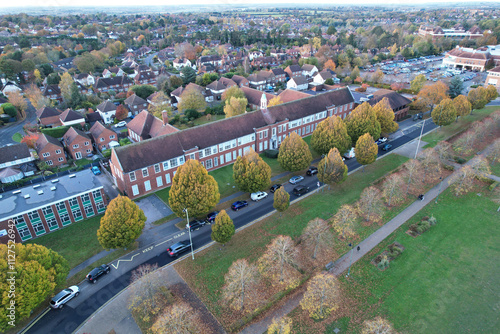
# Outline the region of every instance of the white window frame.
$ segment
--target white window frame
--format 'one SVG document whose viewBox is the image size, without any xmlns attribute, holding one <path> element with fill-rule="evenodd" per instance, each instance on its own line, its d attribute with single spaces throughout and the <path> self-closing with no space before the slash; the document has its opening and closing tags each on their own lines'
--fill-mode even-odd
<svg viewBox="0 0 500 334">
<path fill-rule="evenodd" d="M 142 175 L 143 179 L 144 177 L 148 177 L 149 175 L 149 173 L 148 168 L 144 168 L 140 171 L 142 171 Z"/>
<path fill-rule="evenodd" d="M 136 178 L 135 171 L 127 173 L 129 174 L 130 183 L 131 182 L 137 181 L 136 180 Z"/>
<path fill-rule="evenodd" d="M 161 171 L 160 164 L 155 164 L 154 167 L 155 173 L 159 173 Z"/>
</svg>

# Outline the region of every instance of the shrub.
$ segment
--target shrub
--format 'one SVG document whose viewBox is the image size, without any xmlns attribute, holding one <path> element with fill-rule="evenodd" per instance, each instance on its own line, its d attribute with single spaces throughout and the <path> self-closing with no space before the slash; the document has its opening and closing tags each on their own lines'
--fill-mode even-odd
<svg viewBox="0 0 500 334">
<path fill-rule="evenodd" d="M 5 114 L 9 115 L 11 117 L 16 117 L 17 115 L 17 111 L 15 107 L 10 103 L 4 103 L 2 106 L 2 108 Z"/>
<path fill-rule="evenodd" d="M 389 266 L 389 261 L 387 257 L 388 256 L 383 256 L 380 262 L 378 263 L 377 267 L 381 270 L 383 270 Z"/>
<path fill-rule="evenodd" d="M 429 217 L 427 216 L 425 216 L 421 219 L 424 221 L 430 220 L 429 219 Z"/>
<path fill-rule="evenodd" d="M 416 228 L 418 233 L 422 233 L 426 231 L 430 228 L 431 225 L 430 225 L 429 221 L 423 221 L 418 224 L 417 228 Z"/>
<path fill-rule="evenodd" d="M 489 190 L 492 191 L 500 184 L 500 182 L 496 181 L 498 182 L 493 182 L 491 185 L 490 183 Z"/>
<path fill-rule="evenodd" d="M 277 159 L 279 152 L 279 150 L 266 150 L 265 152 L 265 156 L 269 158 L 276 159 Z"/>
<path fill-rule="evenodd" d="M 443 167 L 445 170 L 454 171 L 454 167 L 452 165 L 444 164 L 443 163 Z"/>
<path fill-rule="evenodd" d="M 433 216 L 432 216 L 428 219 L 428 223 L 429 222 L 431 226 L 433 226 L 437 223 L 437 219 Z"/>
<path fill-rule="evenodd" d="M 185 117 L 190 120 L 193 120 L 199 118 L 201 115 L 197 110 L 193 109 L 188 109 L 184 111 Z"/>
<path fill-rule="evenodd" d="M 111 150 L 109 149 L 105 150 L 102 152 L 103 157 L 106 158 L 110 158 L 111 154 Z"/>
<path fill-rule="evenodd" d="M 462 164 L 466 163 L 467 161 L 464 159 L 460 157 L 456 156 L 455 155 L 454 159 L 457 163 Z"/>
</svg>

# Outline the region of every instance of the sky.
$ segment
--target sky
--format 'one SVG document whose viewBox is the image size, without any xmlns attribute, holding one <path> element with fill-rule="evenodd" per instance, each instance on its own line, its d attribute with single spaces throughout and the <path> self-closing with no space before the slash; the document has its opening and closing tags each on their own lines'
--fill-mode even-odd
<svg viewBox="0 0 500 334">
<path fill-rule="evenodd" d="M 94 7 L 105 6 L 170 6 L 186 5 L 207 4 L 215 5 L 234 4 L 260 4 L 293 3 L 304 4 L 304 0 L 181 0 L 143 0 L 139 1 L 135 0 L 24 0 L 17 2 L 16 1 L 2 0 L 0 3 L 0 8 L 13 7 L 47 7 L 90 6 Z M 442 3 L 461 2 L 456 0 L 414 0 L 410 2 L 406 0 L 359 0 L 349 4 L 358 5 L 385 5 L 390 4 L 413 5 L 428 3 Z M 307 4 L 312 3 L 336 5 L 337 4 L 346 5 L 345 0 L 305 0 Z M 486 2 L 483 0 L 468 0 L 463 2 L 471 3 L 474 2 Z"/>
</svg>

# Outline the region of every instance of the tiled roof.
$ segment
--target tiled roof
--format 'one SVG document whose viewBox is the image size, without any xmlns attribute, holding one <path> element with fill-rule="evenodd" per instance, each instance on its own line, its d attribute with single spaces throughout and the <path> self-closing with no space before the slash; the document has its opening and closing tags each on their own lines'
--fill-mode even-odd
<svg viewBox="0 0 500 334">
<path fill-rule="evenodd" d="M 68 108 L 59 115 L 61 121 L 66 122 L 77 120 L 83 120 L 84 122 L 84 117 L 79 114 L 75 111 L 69 108 Z"/>
<path fill-rule="evenodd" d="M 297 85 L 309 84 L 308 83 L 307 79 L 303 76 L 298 76 L 289 80 L 293 80 Z"/>
<path fill-rule="evenodd" d="M 140 105 L 148 102 L 135 94 L 133 94 L 124 100 L 124 104 L 131 105 Z"/>
<path fill-rule="evenodd" d="M 91 139 L 82 131 L 74 128 L 75 127 L 70 127 L 64 135 L 63 138 L 67 145 L 70 145 L 74 140 L 80 136 L 81 136 L 87 139 Z"/>
<path fill-rule="evenodd" d="M 260 105 L 261 97 L 262 99 L 262 94 L 265 94 L 267 101 L 271 100 L 272 98 L 276 97 L 275 95 L 268 93 L 263 92 L 259 90 L 247 87 L 241 87 L 241 92 L 242 90 L 245 95 L 247 99 L 249 104 L 254 105 Z"/>
<path fill-rule="evenodd" d="M 369 104 L 373 106 L 383 99 L 384 97 L 388 99 L 391 107 L 394 110 L 403 106 L 407 105 L 411 103 L 411 100 L 398 93 L 391 90 L 381 89 L 373 93 L 374 97 L 368 101 Z"/>
<path fill-rule="evenodd" d="M 39 119 L 56 116 L 59 116 L 59 113 L 57 109 L 50 107 L 45 107 L 38 109 L 36 112 L 36 114 Z"/>
<path fill-rule="evenodd" d="M 29 149 L 26 143 L 18 143 L 20 144 L 15 144 L 10 146 L 6 146 L 0 147 L 0 164 L 20 159 L 28 158 L 31 156 L 29 150 Z"/>
<path fill-rule="evenodd" d="M 52 144 L 60 147 L 63 148 L 63 145 L 57 139 L 53 137 L 42 133 L 36 142 L 35 147 L 37 151 L 40 151 L 44 149 L 48 144 Z"/>
<path fill-rule="evenodd" d="M 294 90 L 290 89 L 286 89 L 279 94 L 279 96 L 282 102 L 284 103 L 297 100 L 300 99 L 305 98 L 310 96 L 309 94 Z"/>
<path fill-rule="evenodd" d="M 95 138 L 98 138 L 101 134 L 103 131 L 107 129 L 101 122 L 97 121 L 96 121 L 89 131 L 91 135 Z M 110 129 L 109 131 L 111 131 Z"/>
<path fill-rule="evenodd" d="M 117 106 L 113 104 L 110 100 L 107 100 L 103 102 L 96 107 L 96 110 L 98 110 L 102 112 L 106 112 L 115 111 L 117 108 Z"/>
<path fill-rule="evenodd" d="M 237 75 L 234 75 L 231 80 L 232 80 L 240 87 L 246 83 L 248 83 L 248 79 L 245 78 L 245 77 Z"/>
<path fill-rule="evenodd" d="M 144 110 L 134 117 L 134 119 L 127 124 L 127 128 L 134 132 L 144 139 L 152 138 L 167 134 L 173 133 L 179 130 L 169 124 L 163 124 L 163 121 L 157 118 L 145 110 Z"/>
</svg>

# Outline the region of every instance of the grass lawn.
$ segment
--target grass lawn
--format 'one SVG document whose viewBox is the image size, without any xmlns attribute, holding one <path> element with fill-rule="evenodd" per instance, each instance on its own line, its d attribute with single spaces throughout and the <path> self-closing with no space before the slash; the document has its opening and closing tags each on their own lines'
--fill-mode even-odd
<svg viewBox="0 0 500 334">
<path fill-rule="evenodd" d="M 12 136 L 12 140 L 13 140 L 19 143 L 21 142 L 23 136 L 19 133 L 17 132 Z"/>
<path fill-rule="evenodd" d="M 498 163 L 492 164 L 490 164 L 491 172 L 492 174 L 500 177 L 500 163 L 496 162 Z"/>
<path fill-rule="evenodd" d="M 72 268 L 94 255 L 104 250 L 97 240 L 96 234 L 100 224 L 101 214 L 79 222 L 70 224 L 70 225 L 59 230 L 29 241 L 28 242 L 42 245 L 55 251 L 67 259 L 71 268 Z"/>
<path fill-rule="evenodd" d="M 500 235 L 499 215 L 496 211 L 498 205 L 491 201 L 491 192 L 484 186 L 462 197 L 455 197 L 449 189 L 441 195 L 438 204 L 432 202 L 412 219 L 351 268 L 351 278 L 348 283 L 343 275 L 341 280 L 347 288 L 347 292 L 356 307 L 353 311 L 358 321 L 350 324 L 359 330 L 362 321 L 380 315 L 394 324 L 396 330 L 407 333 L 494 333 L 500 326 L 498 315 L 500 288 L 500 267 L 496 259 L 500 258 L 500 249 L 498 245 L 498 235 Z M 369 262 L 393 241 L 397 241 L 406 248 L 403 254 L 391 263 L 389 269 L 381 272 Z M 423 217 L 432 215 L 438 219 L 437 225 L 417 238 L 405 234 L 409 224 L 419 221 Z"/>
<path fill-rule="evenodd" d="M 196 126 L 223 119 L 225 118 L 225 115 L 211 115 L 211 120 L 207 120 L 206 116 L 204 116 L 200 117 L 195 120 L 194 121 L 194 125 Z"/>
<path fill-rule="evenodd" d="M 493 112 L 500 109 L 498 106 L 489 106 L 479 110 L 474 110 L 471 115 L 463 118 L 459 118 L 459 120 L 449 125 L 436 130 L 429 134 L 422 137 L 422 140 L 428 143 L 424 148 L 432 147 L 436 146 L 438 142 L 443 140 L 447 140 L 454 135 L 462 131 L 472 123 L 478 120 L 481 120 L 486 117 Z"/>
<path fill-rule="evenodd" d="M 241 258 L 246 258 L 251 262 L 255 261 L 262 253 L 256 250 L 264 249 L 271 240 L 278 235 L 288 235 L 294 238 L 299 236 L 309 221 L 317 217 L 328 219 L 342 204 L 351 203 L 358 199 L 361 192 L 365 187 L 393 170 L 405 162 L 408 158 L 392 154 L 387 157 L 379 160 L 366 168 L 364 173 L 360 171 L 350 175 L 346 181 L 331 191 L 326 191 L 319 194 L 314 194 L 294 204 L 281 216 L 276 213 L 260 222 L 237 233 L 225 247 L 213 246 L 204 251 L 192 261 L 182 261 L 174 266 L 214 315 L 221 321 L 221 316 L 225 311 L 223 305 L 219 304 L 220 296 L 220 290 L 224 283 L 224 276 L 232 262 Z M 370 228 L 366 227 L 359 232 L 362 239 L 377 227 Z M 340 255 L 347 250 L 347 245 L 339 243 L 335 245 Z"/>
<path fill-rule="evenodd" d="M 89 159 L 81 158 L 83 159 L 75 160 L 74 159 L 74 163 L 78 166 L 83 166 L 89 164 L 93 162 L 92 160 L 87 160 Z"/>
</svg>

